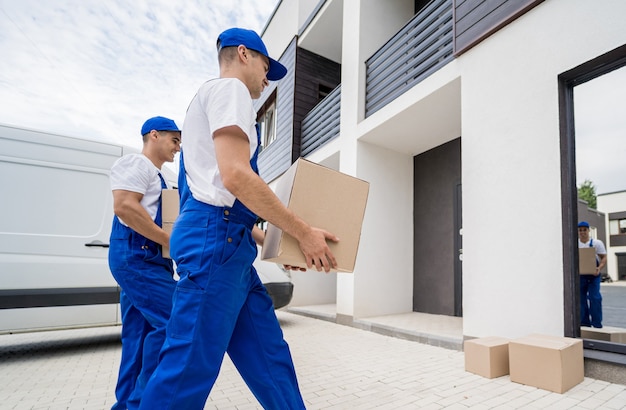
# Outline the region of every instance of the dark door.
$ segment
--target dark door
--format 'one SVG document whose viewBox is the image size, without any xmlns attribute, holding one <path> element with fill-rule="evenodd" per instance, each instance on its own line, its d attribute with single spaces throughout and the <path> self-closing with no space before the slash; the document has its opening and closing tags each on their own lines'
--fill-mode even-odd
<svg viewBox="0 0 626 410">
<path fill-rule="evenodd" d="M 617 260 L 618 280 L 625 280 L 626 278 L 626 253 L 625 253 L 619 252 L 621 253 L 616 253 Z"/>
<path fill-rule="evenodd" d="M 455 253 L 453 256 L 455 259 L 454 267 L 455 287 L 455 312 L 453 316 L 462 317 L 462 262 L 463 258 L 462 225 L 462 185 L 460 181 L 456 184 L 455 197 L 455 211 L 454 209 L 455 217 L 454 223 L 455 229 L 454 233 L 455 239 Z"/>
<path fill-rule="evenodd" d="M 462 315 L 461 267 L 459 257 L 462 242 L 460 238 L 461 220 L 461 138 L 456 139 L 419 155 L 414 158 L 414 271 L 413 311 L 456 316 Z"/>
</svg>

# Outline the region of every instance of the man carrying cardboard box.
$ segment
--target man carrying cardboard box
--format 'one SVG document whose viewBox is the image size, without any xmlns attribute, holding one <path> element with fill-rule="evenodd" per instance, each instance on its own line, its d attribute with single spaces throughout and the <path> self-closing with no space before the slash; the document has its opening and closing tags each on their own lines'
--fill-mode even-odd
<svg viewBox="0 0 626 410">
<path fill-rule="evenodd" d="M 113 409 L 137 409 L 146 384 L 157 365 L 159 352 L 165 339 L 166 325 L 170 315 L 175 284 L 172 260 L 163 257 L 161 250 L 169 244 L 169 234 L 162 229 L 162 190 L 168 187 L 160 172 L 163 163 L 173 161 L 176 153 L 180 150 L 181 132 L 173 120 L 162 117 L 154 117 L 147 120 L 142 127 L 143 148 L 141 153 L 125 155 L 115 162 L 111 169 L 110 180 L 113 197 L 115 214 L 111 230 L 109 254 L 109 267 L 120 288 L 120 304 L 122 319 L 122 354 L 118 379 L 115 392 L 117 401 Z"/>
<path fill-rule="evenodd" d="M 601 269 L 606 265 L 607 257 L 607 253 L 604 245 L 601 240 L 590 238 L 589 232 L 589 223 L 585 221 L 581 221 L 578 225 L 578 233 L 579 237 L 578 248 L 595 248 L 595 254 L 596 268 L 593 274 L 585 274 L 581 272 L 580 277 L 580 288 L 581 326 L 602 328 L 602 297 L 600 293 L 601 273 Z"/>
<path fill-rule="evenodd" d="M 290 352 L 275 314 L 271 300 L 252 265 L 257 253 L 256 243 L 263 243 L 263 233 L 255 226 L 257 215 L 278 226 L 298 240 L 308 266 L 329 271 L 338 263 L 325 240 L 338 241 L 336 236 L 324 230 L 312 227 L 284 206 L 258 174 L 257 161 L 260 139 L 252 99 L 258 99 L 269 81 L 279 81 L 288 70 L 270 56 L 258 33 L 234 27 L 221 33 L 217 42 L 220 77 L 203 84 L 189 105 L 183 127 L 185 144 L 181 152 L 179 180 L 180 213 L 173 227 L 170 252 L 176 263 L 180 279 L 176 288 L 172 313 L 159 363 L 141 401 L 141 409 L 201 409 L 216 380 L 226 351 L 260 404 L 266 409 L 304 409 Z"/>
</svg>

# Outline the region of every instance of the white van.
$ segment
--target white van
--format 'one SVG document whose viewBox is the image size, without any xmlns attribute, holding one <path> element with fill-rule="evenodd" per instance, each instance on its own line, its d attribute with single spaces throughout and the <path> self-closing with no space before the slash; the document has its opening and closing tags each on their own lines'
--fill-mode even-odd
<svg viewBox="0 0 626 410">
<path fill-rule="evenodd" d="M 56 135 L 30 130 L 0 125 L 0 188 L 3 192 L 0 206 L 0 333 L 36 329 L 115 324 L 120 322 L 118 311 L 119 289 L 108 268 L 107 255 L 112 216 L 112 202 L 108 174 L 113 162 L 130 149 L 123 146 Z"/>
<path fill-rule="evenodd" d="M 108 269 L 108 245 L 113 213 L 112 198 L 108 176 L 111 165 L 122 155 L 138 150 L 119 145 L 69 137 L 4 125 L 0 125 L 0 247 L 0 333 L 61 328 L 120 324 L 119 303 L 119 288 Z M 292 285 L 289 277 L 276 278 L 276 271 L 270 276 L 263 274 L 267 267 L 258 268 L 261 279 L 274 294 L 275 305 L 286 305 L 291 298 Z M 177 176 L 168 167 L 163 167 L 165 177 L 175 185 Z"/>
</svg>

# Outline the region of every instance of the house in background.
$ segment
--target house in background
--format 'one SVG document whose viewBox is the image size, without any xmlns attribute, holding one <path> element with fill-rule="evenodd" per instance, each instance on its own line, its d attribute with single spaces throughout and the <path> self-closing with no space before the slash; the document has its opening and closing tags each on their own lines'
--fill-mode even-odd
<svg viewBox="0 0 626 410">
<path fill-rule="evenodd" d="M 597 195 L 598 208 L 602 210 L 606 215 L 606 225 L 608 229 L 607 254 L 607 262 L 608 272 L 613 280 L 626 280 L 626 191 L 621 191 Z"/>
<path fill-rule="evenodd" d="M 458 333 L 444 335 L 428 334 L 420 327 L 408 330 L 425 342 L 460 349 L 465 338 L 496 335 L 514 338 L 534 333 L 579 337 L 576 224 L 579 219 L 576 186 L 573 87 L 626 64 L 626 2 L 618 0 L 591 2 L 584 0 L 503 0 L 498 2 L 451 0 L 284 0 L 279 2 L 262 33 L 270 53 L 290 69 L 287 77 L 269 86 L 257 103 L 264 148 L 259 159 L 262 176 L 271 186 L 298 156 L 371 182 L 356 268 L 353 274 L 293 273 L 295 288 L 291 309 L 349 325 L 372 328 L 384 317 L 410 322 L 412 317 L 426 318 L 429 323 L 458 324 Z M 596 341 L 601 356 L 586 348 L 584 356 L 598 368 L 618 366 L 623 373 L 626 349 Z"/>
</svg>

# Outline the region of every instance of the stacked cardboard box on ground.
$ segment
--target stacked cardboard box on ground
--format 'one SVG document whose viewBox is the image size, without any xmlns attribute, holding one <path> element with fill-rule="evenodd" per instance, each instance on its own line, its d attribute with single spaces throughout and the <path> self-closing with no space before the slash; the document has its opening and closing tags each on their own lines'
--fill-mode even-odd
<svg viewBox="0 0 626 410">
<path fill-rule="evenodd" d="M 533 334 L 528 336 L 510 341 L 509 347 L 509 360 L 511 381 L 532 386 L 559 393 L 563 393 L 583 381 L 584 377 L 583 340 L 572 338 Z"/>
<path fill-rule="evenodd" d="M 509 374 L 509 339 L 498 337 L 487 337 L 464 341 L 465 363 L 465 370 L 490 379 L 500 377 Z"/>
<path fill-rule="evenodd" d="M 465 359 L 465 370 L 489 378 L 499 377 L 509 374 L 511 381 L 559 393 L 564 393 L 584 380 L 584 365 L 582 340 L 572 338 L 535 334 L 511 340 L 499 337 L 491 337 L 469 340 L 464 343 Z"/>
</svg>

